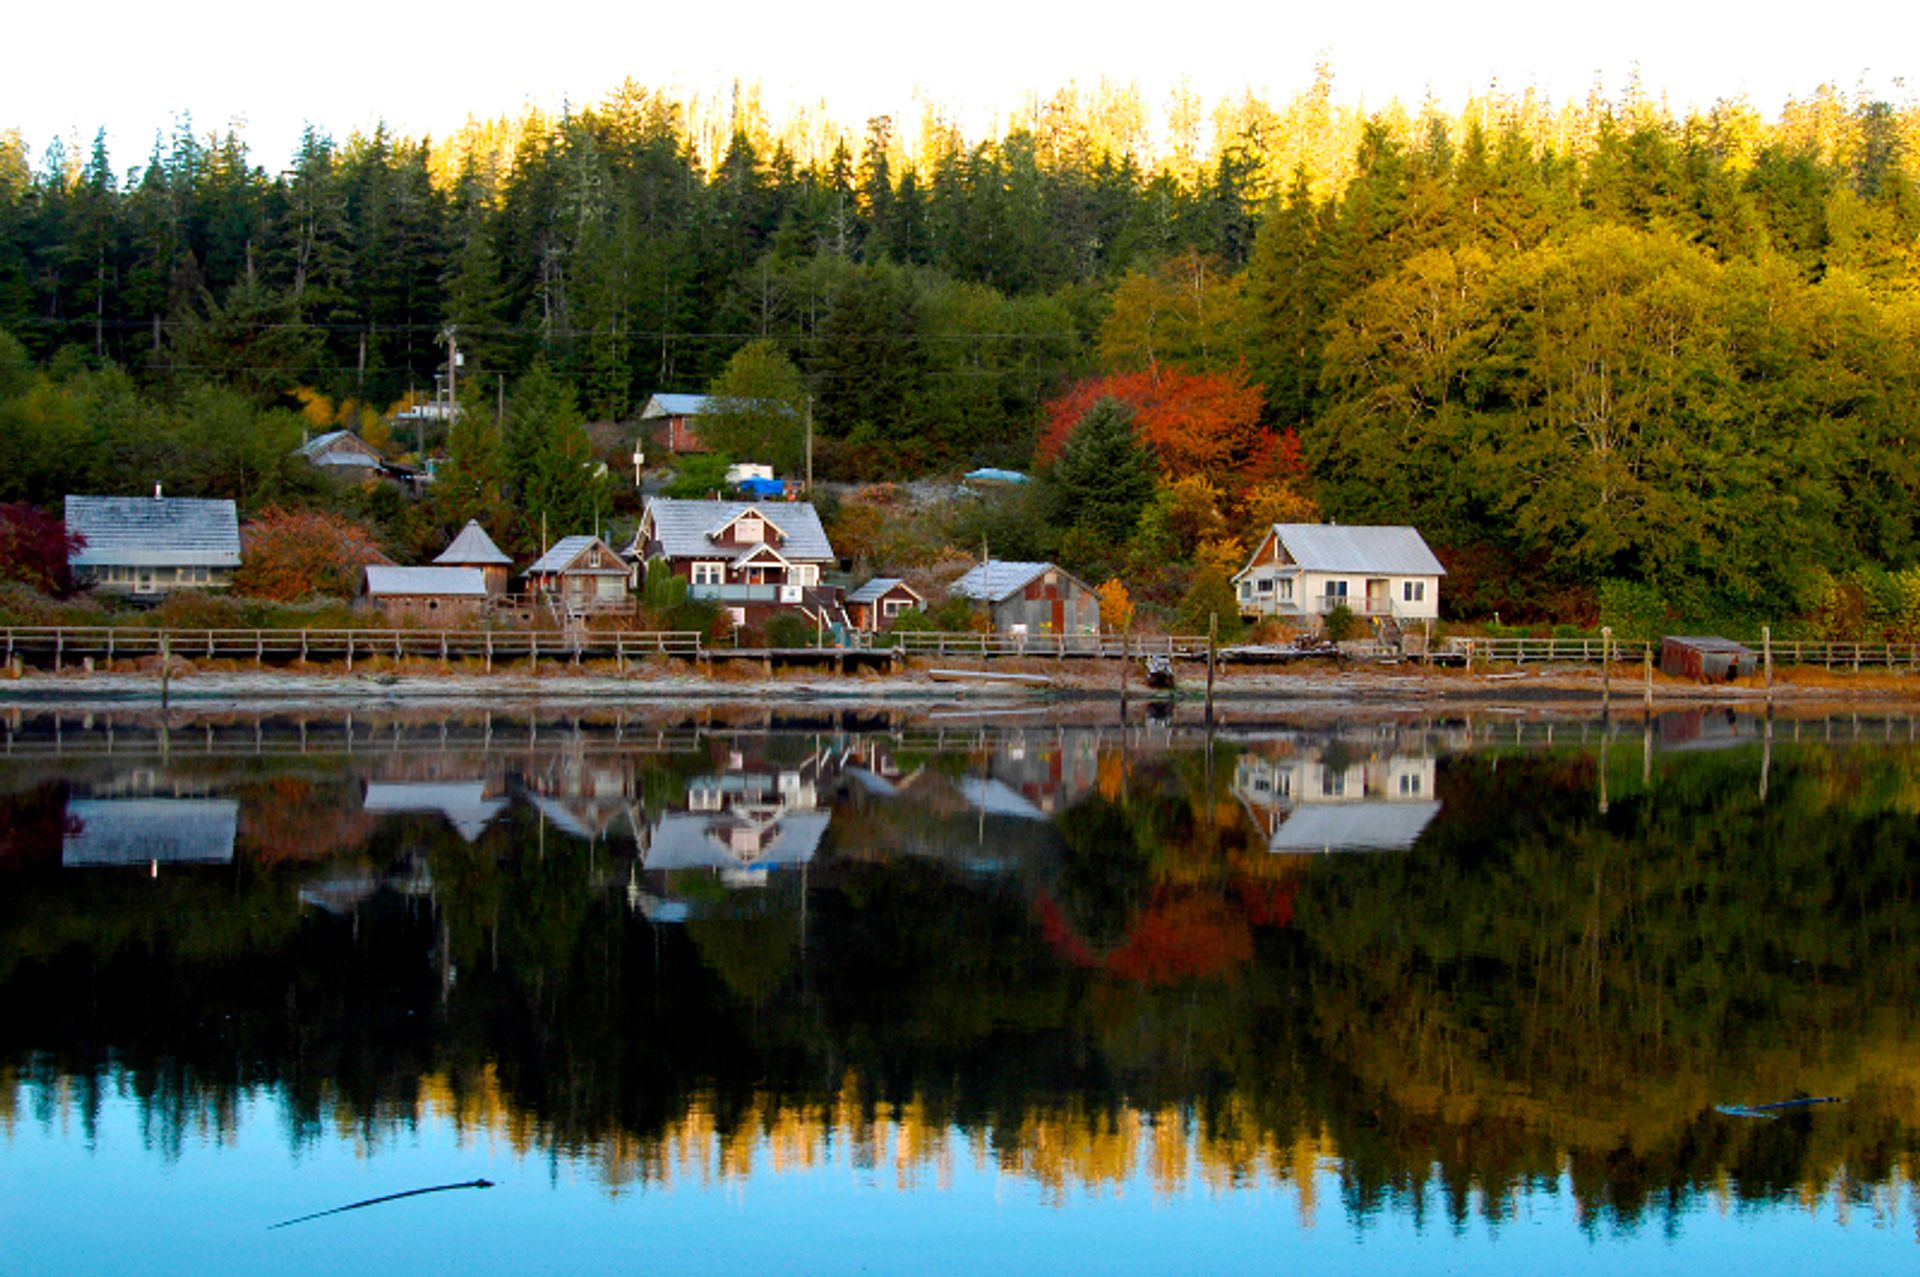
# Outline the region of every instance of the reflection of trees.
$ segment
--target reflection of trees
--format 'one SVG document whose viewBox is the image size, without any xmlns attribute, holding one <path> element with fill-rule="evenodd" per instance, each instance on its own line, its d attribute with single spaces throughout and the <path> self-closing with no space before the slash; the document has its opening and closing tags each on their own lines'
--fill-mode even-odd
<svg viewBox="0 0 1920 1277">
<path fill-rule="evenodd" d="M 987 875 L 925 850 L 980 836 L 975 817 L 864 804 L 833 826 L 840 852 L 814 863 L 803 950 L 796 883 L 713 899 L 692 925 L 649 927 L 607 888 L 609 852 L 510 817 L 470 845 L 432 817 L 379 824 L 357 856 L 376 867 L 416 854 L 430 861 L 433 899 L 377 895 L 350 918 L 297 910 L 301 866 L 246 858 L 231 867 L 161 875 L 32 873 L 30 890 L 0 892 L 0 1061 L 37 1057 L 31 1088 L 98 1088 L 109 1053 L 129 1071 L 162 1149 L 197 1122 L 228 1123 L 239 1087 L 270 1082 L 288 1093 L 298 1138 L 333 1120 L 373 1136 L 429 1107 L 511 1127 L 517 1139 L 600 1156 L 611 1179 L 669 1174 L 664 1148 L 708 1142 L 736 1166 L 759 1139 L 802 1153 L 834 1130 L 936 1165 L 956 1126 L 1014 1174 L 1102 1184 L 1139 1165 L 1177 1184 L 1189 1138 L 1205 1175 L 1286 1177 L 1337 1150 L 1348 1209 L 1363 1218 L 1386 1202 L 1495 1216 L 1565 1171 L 1590 1219 L 1667 1216 L 1705 1190 L 1760 1200 L 1896 1179 L 1913 1157 L 1919 959 L 1901 930 L 1915 890 L 1911 821 L 1893 797 L 1911 789 L 1908 756 L 1806 752 L 1779 761 L 1764 805 L 1740 752 L 1685 756 L 1642 790 L 1636 763 L 1612 777 L 1609 813 L 1595 815 L 1592 756 L 1456 757 L 1440 771 L 1445 807 L 1416 854 L 1294 859 L 1257 851 L 1218 798 L 1231 768 L 1143 759 L 1047 825 L 1026 821 L 984 841 L 1013 871 Z M 1740 1122 L 1710 1112 L 1713 1102 L 1770 1100 L 1799 1092 L 1846 1094 L 1849 1104 L 1779 1122 Z"/>
</svg>

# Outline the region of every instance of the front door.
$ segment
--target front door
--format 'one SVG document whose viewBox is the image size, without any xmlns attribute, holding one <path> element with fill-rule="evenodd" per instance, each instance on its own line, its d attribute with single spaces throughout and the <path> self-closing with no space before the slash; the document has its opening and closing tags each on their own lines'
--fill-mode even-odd
<svg viewBox="0 0 1920 1277">
<path fill-rule="evenodd" d="M 1388 614 L 1391 610 L 1390 582 L 1385 579 L 1369 579 L 1366 584 L 1366 614 L 1373 616 Z"/>
</svg>

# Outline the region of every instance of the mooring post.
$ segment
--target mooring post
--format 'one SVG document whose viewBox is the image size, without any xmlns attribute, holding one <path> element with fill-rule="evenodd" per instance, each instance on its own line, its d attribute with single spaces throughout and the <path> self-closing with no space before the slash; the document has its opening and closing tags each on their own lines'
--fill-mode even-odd
<svg viewBox="0 0 1920 1277">
<path fill-rule="evenodd" d="M 1207 724 L 1213 723 L 1217 638 L 1217 612 L 1210 612 L 1207 642 L 1205 717 Z"/>
<path fill-rule="evenodd" d="M 160 655 L 162 703 L 163 712 L 168 709 L 170 696 L 170 636 L 163 632 L 160 638 Z"/>
<path fill-rule="evenodd" d="M 1603 719 L 1608 715 L 1610 707 L 1610 693 L 1612 646 L 1612 628 L 1608 626 L 1601 626 L 1602 646 L 1603 688 Z"/>
<path fill-rule="evenodd" d="M 1120 706 L 1123 716 L 1127 708 L 1129 693 L 1130 655 L 1130 626 L 1122 629 L 1121 658 Z"/>
<path fill-rule="evenodd" d="M 1762 632 L 1764 679 L 1767 698 L 1771 702 L 1773 692 L 1774 676 L 1770 625 L 1763 625 Z"/>
<path fill-rule="evenodd" d="M 1643 652 L 1644 698 L 1645 707 L 1650 710 L 1653 702 L 1653 655 L 1651 641 Z"/>
</svg>

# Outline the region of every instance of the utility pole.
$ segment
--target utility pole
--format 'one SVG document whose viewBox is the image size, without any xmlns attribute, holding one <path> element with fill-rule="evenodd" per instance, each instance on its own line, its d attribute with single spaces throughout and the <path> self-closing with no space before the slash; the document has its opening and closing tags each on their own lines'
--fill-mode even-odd
<svg viewBox="0 0 1920 1277">
<path fill-rule="evenodd" d="M 805 463 L 805 487 L 808 500 L 813 500 L 813 397 L 809 394 L 806 399 L 804 417 Z"/>
</svg>

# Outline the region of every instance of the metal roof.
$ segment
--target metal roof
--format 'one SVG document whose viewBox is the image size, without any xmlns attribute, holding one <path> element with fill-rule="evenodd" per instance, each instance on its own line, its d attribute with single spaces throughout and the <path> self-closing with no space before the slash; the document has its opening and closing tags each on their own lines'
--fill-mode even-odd
<svg viewBox="0 0 1920 1277">
<path fill-rule="evenodd" d="M 1276 852 L 1308 852 L 1406 850 L 1414 846 L 1423 831 L 1439 812 L 1442 804 L 1436 800 L 1400 802 L 1368 801 L 1303 805 L 1295 809 L 1270 837 L 1269 848 Z"/>
<path fill-rule="evenodd" d="M 1026 587 L 1030 582 L 1055 566 L 1049 562 L 990 561 L 975 566 L 950 586 L 950 594 L 997 603 Z"/>
<path fill-rule="evenodd" d="M 902 578 L 890 577 L 876 577 L 863 584 L 847 595 L 844 601 L 847 605 L 877 602 L 887 593 L 897 587 L 903 587 L 917 599 L 920 595 L 906 584 Z"/>
<path fill-rule="evenodd" d="M 701 394 L 664 393 L 651 396 L 638 418 L 643 421 L 669 417 L 701 415 L 711 411 L 712 396 Z"/>
<path fill-rule="evenodd" d="M 697 500 L 656 497 L 650 500 L 640 523 L 644 529 L 650 522 L 661 553 L 670 559 L 707 558 L 732 558 L 738 547 L 718 547 L 712 541 L 711 534 L 728 526 L 741 514 L 752 510 L 786 536 L 773 547 L 791 562 L 826 562 L 836 558 L 814 506 L 807 502 L 762 503 L 745 501 Z M 637 542 L 627 550 L 630 557 L 638 557 L 645 549 Z"/>
<path fill-rule="evenodd" d="M 1445 570 L 1415 528 L 1408 526 L 1372 526 L 1321 524 L 1277 524 L 1272 526 L 1291 560 L 1307 571 L 1370 573 L 1409 576 L 1445 576 Z"/>
<path fill-rule="evenodd" d="M 72 566 L 177 566 L 238 567 L 242 557 L 235 504 L 231 500 L 151 497 L 66 496 L 64 519 L 69 531 L 81 533 L 87 544 L 69 557 Z"/>
<path fill-rule="evenodd" d="M 526 569 L 526 575 L 560 573 L 567 570 L 573 562 L 600 540 L 596 536 L 582 534 L 566 537 L 556 543 L 533 564 Z M 612 558 L 612 565 L 598 568 L 584 568 L 579 570 L 585 572 L 611 573 L 616 571 L 624 576 L 627 570 L 618 553 L 606 547 Z"/>
<path fill-rule="evenodd" d="M 370 781 L 367 785 L 363 806 L 365 811 L 379 813 L 438 813 L 443 815 L 465 841 L 473 843 L 508 805 L 507 799 L 486 795 L 484 779 L 470 781 L 440 782 L 392 782 Z"/>
<path fill-rule="evenodd" d="M 365 570 L 368 595 L 372 597 L 424 595 L 485 597 L 486 592 L 484 573 L 481 569 L 472 567 L 441 567 L 368 565 Z"/>
<path fill-rule="evenodd" d="M 298 448 L 294 453 L 318 465 L 365 467 L 378 467 L 384 463 L 378 451 L 350 431 L 343 429 L 320 435 Z M 355 446 L 336 451 L 335 444 L 348 443 Z"/>
<path fill-rule="evenodd" d="M 145 864 L 149 862 L 220 864 L 233 862 L 239 803 L 233 799 L 144 797 L 117 799 L 72 799 L 67 806 L 71 831 L 63 839 L 62 864 L 69 867 Z"/>
<path fill-rule="evenodd" d="M 789 809 L 780 813 L 764 830 L 732 813 L 664 813 L 651 830 L 642 863 L 647 870 L 708 868 L 723 869 L 804 864 L 812 859 L 831 820 L 831 811 L 815 809 Z M 728 839 L 735 830 L 768 835 L 765 845 L 749 851 L 737 851 Z"/>
<path fill-rule="evenodd" d="M 512 560 L 504 554 L 476 520 L 469 520 L 443 553 L 435 558 L 434 563 L 449 566 L 511 566 Z"/>
</svg>

